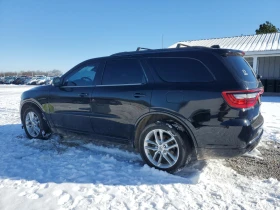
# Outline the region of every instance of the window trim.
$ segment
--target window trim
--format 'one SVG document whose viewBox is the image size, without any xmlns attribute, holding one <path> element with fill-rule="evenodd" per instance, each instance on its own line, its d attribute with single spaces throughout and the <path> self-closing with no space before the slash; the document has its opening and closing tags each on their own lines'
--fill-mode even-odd
<svg viewBox="0 0 280 210">
<path fill-rule="evenodd" d="M 195 58 L 187 57 L 151 57 L 147 58 L 147 59 L 149 66 L 151 66 L 154 71 L 160 80 L 161 80 L 168 83 L 209 83 L 217 81 L 216 77 L 215 76 L 209 68 L 201 61 Z M 212 77 L 212 80 L 204 82 L 203 81 L 191 82 L 170 82 L 166 81 L 162 78 L 154 67 L 154 66 L 148 61 L 152 59 L 188 59 L 197 61 L 203 65 Z"/>
<path fill-rule="evenodd" d="M 103 86 L 128 86 L 143 85 L 147 84 L 149 80 L 139 59 L 135 58 L 124 58 L 120 59 L 114 59 L 106 60 L 104 66 L 100 82 L 100 85 L 95 85 L 100 87 Z M 103 83 L 104 75 L 104 74 L 106 70 L 107 63 L 111 61 L 122 61 L 125 60 L 135 60 L 139 65 L 141 69 L 146 81 L 144 82 L 146 83 L 139 83 L 123 84 L 111 84 L 107 85 L 101 84 Z"/>
<path fill-rule="evenodd" d="M 109 86 L 107 87 L 114 86 L 135 86 L 140 85 L 144 85 L 147 83 L 135 83 L 131 84 L 119 84 L 105 85 L 100 84 L 102 85 L 96 85 L 96 87 L 102 87 L 103 86 L 104 87 Z"/>
<path fill-rule="evenodd" d="M 98 85 L 90 85 L 92 86 L 89 85 L 87 86 L 61 86 L 61 88 L 79 88 L 86 87 L 84 88 L 91 87 L 95 87 Z"/>
</svg>

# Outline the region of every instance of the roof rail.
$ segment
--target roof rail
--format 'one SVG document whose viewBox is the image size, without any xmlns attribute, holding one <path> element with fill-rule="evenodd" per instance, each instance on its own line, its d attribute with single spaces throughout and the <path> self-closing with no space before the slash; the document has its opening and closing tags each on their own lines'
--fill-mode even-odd
<svg viewBox="0 0 280 210">
<path fill-rule="evenodd" d="M 178 43 L 176 47 L 177 48 L 181 48 L 181 46 L 184 47 L 190 47 L 190 46 L 185 44 L 179 43 Z"/>
<path fill-rule="evenodd" d="M 212 45 L 211 48 L 220 48 L 220 46 L 218 45 Z"/>
<path fill-rule="evenodd" d="M 152 49 L 140 47 L 137 47 L 136 51 L 146 50 L 150 50 Z"/>
</svg>

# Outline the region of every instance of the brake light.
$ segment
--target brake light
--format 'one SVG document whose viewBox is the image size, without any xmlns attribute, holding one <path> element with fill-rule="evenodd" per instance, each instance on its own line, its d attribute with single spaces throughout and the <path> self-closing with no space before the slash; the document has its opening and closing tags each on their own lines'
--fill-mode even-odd
<svg viewBox="0 0 280 210">
<path fill-rule="evenodd" d="M 234 108 L 249 108 L 255 106 L 261 94 L 263 94 L 263 88 L 260 88 L 256 89 L 249 90 L 235 91 L 223 91 L 222 94 L 223 97 L 228 104 L 230 106 Z"/>
</svg>

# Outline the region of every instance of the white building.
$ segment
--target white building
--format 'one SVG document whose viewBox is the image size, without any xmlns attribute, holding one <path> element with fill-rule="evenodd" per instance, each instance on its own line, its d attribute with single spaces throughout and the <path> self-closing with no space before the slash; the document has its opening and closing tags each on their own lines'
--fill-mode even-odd
<svg viewBox="0 0 280 210">
<path fill-rule="evenodd" d="M 183 41 L 173 44 L 170 48 L 176 47 L 179 43 L 191 46 L 203 46 L 210 47 L 213 45 L 218 45 L 222 48 L 233 49 L 244 51 L 246 59 L 257 73 L 258 74 L 262 75 L 264 79 L 280 79 L 280 33 L 269 33 L 271 34 L 251 35 L 241 36 L 221 38 L 206 39 L 202 40 Z"/>
</svg>

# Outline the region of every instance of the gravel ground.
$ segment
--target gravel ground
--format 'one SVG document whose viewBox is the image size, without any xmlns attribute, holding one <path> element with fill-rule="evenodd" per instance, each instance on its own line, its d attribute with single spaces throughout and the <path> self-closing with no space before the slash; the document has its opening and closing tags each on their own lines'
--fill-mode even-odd
<svg viewBox="0 0 280 210">
<path fill-rule="evenodd" d="M 258 151 L 261 153 L 260 158 L 256 157 L 243 156 L 226 160 L 226 165 L 229 166 L 240 174 L 244 175 L 249 177 L 250 176 L 262 178 L 266 179 L 273 178 L 280 180 L 280 144 L 278 143 L 274 143 L 270 141 L 266 142 L 263 142 L 257 149 L 257 153 Z"/>
</svg>

